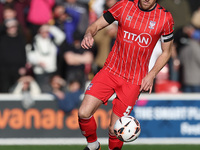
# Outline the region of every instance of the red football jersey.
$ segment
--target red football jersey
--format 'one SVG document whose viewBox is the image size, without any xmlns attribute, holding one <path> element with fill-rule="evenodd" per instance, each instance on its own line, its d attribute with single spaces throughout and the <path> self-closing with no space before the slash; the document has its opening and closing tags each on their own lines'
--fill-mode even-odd
<svg viewBox="0 0 200 150">
<path fill-rule="evenodd" d="M 134 84 L 140 85 L 142 80 L 148 72 L 148 67 L 150 58 L 153 50 L 159 38 L 161 38 L 162 42 L 166 42 L 173 39 L 173 28 L 174 22 L 171 13 L 169 12 L 158 4 L 151 10 L 145 11 L 140 8 L 138 0 L 123 0 L 118 2 L 108 10 L 112 15 L 118 23 L 118 31 L 115 43 L 104 65 L 104 69 L 108 70 L 114 74 L 119 76 Z"/>
</svg>

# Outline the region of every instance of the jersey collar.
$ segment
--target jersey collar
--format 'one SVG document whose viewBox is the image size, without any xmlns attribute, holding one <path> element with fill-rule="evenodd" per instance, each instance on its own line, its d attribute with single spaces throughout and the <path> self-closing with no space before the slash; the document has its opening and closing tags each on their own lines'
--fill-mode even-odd
<svg viewBox="0 0 200 150">
<path fill-rule="evenodd" d="M 149 12 L 155 9 L 157 5 L 157 2 L 156 4 L 153 8 L 149 10 L 145 10 L 140 7 L 139 4 L 140 0 L 138 2 L 138 6 L 141 11 Z"/>
</svg>

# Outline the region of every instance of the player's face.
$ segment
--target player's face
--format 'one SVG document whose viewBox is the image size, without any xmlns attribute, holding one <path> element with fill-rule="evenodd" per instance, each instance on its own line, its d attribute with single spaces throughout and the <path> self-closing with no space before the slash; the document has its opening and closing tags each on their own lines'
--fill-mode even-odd
<svg viewBox="0 0 200 150">
<path fill-rule="evenodd" d="M 155 5 L 156 4 L 156 0 L 140 0 L 140 4 L 139 2 L 141 8 L 144 10 L 151 10 Z"/>
</svg>

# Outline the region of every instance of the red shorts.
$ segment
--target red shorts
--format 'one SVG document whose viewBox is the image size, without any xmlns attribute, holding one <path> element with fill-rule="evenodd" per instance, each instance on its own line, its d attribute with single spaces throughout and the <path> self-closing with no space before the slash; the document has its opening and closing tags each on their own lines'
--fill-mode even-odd
<svg viewBox="0 0 200 150">
<path fill-rule="evenodd" d="M 130 114 L 139 96 L 140 92 L 140 85 L 137 85 L 133 84 L 122 78 L 117 75 L 114 75 L 107 70 L 103 69 L 101 71 L 97 73 L 93 79 L 90 84 L 87 88 L 85 94 L 88 94 L 93 96 L 103 101 L 104 104 L 107 104 L 109 98 L 115 93 L 116 93 L 116 97 L 113 101 L 113 111 L 117 116 L 122 117 L 120 116 L 125 116 Z"/>
</svg>

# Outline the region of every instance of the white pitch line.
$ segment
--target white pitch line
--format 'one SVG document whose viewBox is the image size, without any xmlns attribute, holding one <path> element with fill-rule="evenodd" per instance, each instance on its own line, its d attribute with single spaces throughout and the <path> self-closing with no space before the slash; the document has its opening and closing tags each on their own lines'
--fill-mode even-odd
<svg viewBox="0 0 200 150">
<path fill-rule="evenodd" d="M 0 145 L 85 145 L 86 143 L 86 142 L 85 138 L 0 138 Z M 127 143 L 124 144 L 131 145 L 136 145 L 149 144 L 147 145 L 156 144 L 164 144 L 168 145 L 177 144 L 200 144 L 200 138 L 140 138 L 133 142 Z M 98 138 L 99 142 L 103 145 L 108 144 L 108 138 Z"/>
</svg>

